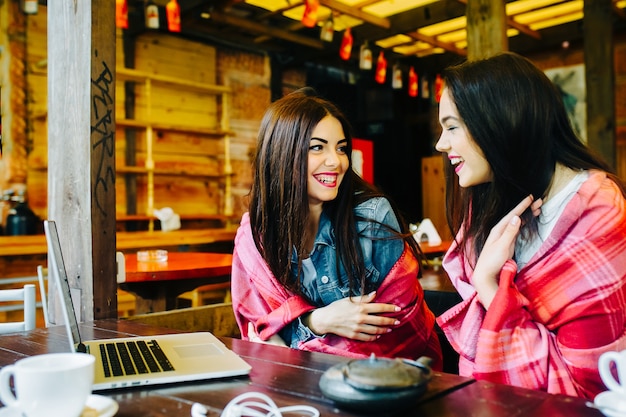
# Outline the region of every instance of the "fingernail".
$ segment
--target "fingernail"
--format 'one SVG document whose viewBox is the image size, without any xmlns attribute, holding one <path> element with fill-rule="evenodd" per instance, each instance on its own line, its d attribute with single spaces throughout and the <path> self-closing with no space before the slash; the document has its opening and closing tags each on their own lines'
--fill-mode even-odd
<svg viewBox="0 0 626 417">
<path fill-rule="evenodd" d="M 372 291 L 372 292 L 368 294 L 368 296 L 372 296 L 376 294 L 376 291 Z"/>
<path fill-rule="evenodd" d="M 393 330 L 389 328 L 388 328 L 387 331 L 387 333 L 389 333 Z"/>
<path fill-rule="evenodd" d="M 401 307 L 397 306 L 395 308 L 396 313 L 397 311 L 398 313 L 401 309 Z"/>
<path fill-rule="evenodd" d="M 396 324 L 396 326 L 400 324 L 400 321 L 396 320 L 394 323 L 395 326 Z"/>
<path fill-rule="evenodd" d="M 520 222 L 520 218 L 517 216 L 515 216 L 511 219 L 510 224 L 513 225 L 518 225 Z"/>
</svg>

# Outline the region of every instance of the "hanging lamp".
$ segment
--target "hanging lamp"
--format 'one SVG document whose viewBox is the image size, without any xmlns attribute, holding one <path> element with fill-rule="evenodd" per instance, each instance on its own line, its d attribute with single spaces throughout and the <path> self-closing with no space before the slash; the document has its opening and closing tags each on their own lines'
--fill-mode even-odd
<svg viewBox="0 0 626 417">
<path fill-rule="evenodd" d="M 128 29 L 128 6 L 126 0 L 116 0 L 116 27 L 124 29 Z"/>
<path fill-rule="evenodd" d="M 344 32 L 340 49 L 340 55 L 341 59 L 346 60 L 350 59 L 353 43 L 353 39 L 350 27 L 347 27 Z"/>
<path fill-rule="evenodd" d="M 409 82 L 408 95 L 411 97 L 417 97 L 418 93 L 418 77 L 414 69 L 415 68 L 411 66 L 409 72 Z"/>
<path fill-rule="evenodd" d="M 392 88 L 395 89 L 401 89 L 403 85 L 403 81 L 402 77 L 403 77 L 402 71 L 399 65 L 397 63 L 393 65 L 392 74 Z"/>
<path fill-rule="evenodd" d="M 386 79 L 387 67 L 387 62 L 385 57 L 383 51 L 380 51 L 377 61 L 376 71 L 375 76 L 375 81 L 380 84 L 384 84 Z"/>
<path fill-rule="evenodd" d="M 23 0 L 22 9 L 25 14 L 37 14 L 38 12 L 38 1 L 36 0 Z"/>
<path fill-rule="evenodd" d="M 168 30 L 171 32 L 181 32 L 180 11 L 180 7 L 177 0 L 169 0 L 166 6 L 166 11 L 168 26 Z"/>
<path fill-rule="evenodd" d="M 146 27 L 152 29 L 159 29 L 160 25 L 159 20 L 159 11 L 158 7 L 152 0 L 148 0 L 145 10 L 145 15 Z"/>
<path fill-rule="evenodd" d="M 372 52 L 369 46 L 368 41 L 366 41 L 360 46 L 359 63 L 359 68 L 362 70 L 370 70 L 372 67 Z"/>
<path fill-rule="evenodd" d="M 435 80 L 435 85 L 434 89 L 435 97 L 435 101 L 439 104 L 440 100 L 444 84 L 443 80 L 440 74 L 437 74 Z"/>
<path fill-rule="evenodd" d="M 424 99 L 428 99 L 430 96 L 430 90 L 428 78 L 426 76 L 422 76 L 421 79 L 421 97 Z"/>
<path fill-rule="evenodd" d="M 320 39 L 326 42 L 332 42 L 334 37 L 334 23 L 332 15 L 332 13 L 327 20 L 324 23 L 321 28 L 320 33 Z"/>
<path fill-rule="evenodd" d="M 310 27 L 310 28 L 314 27 L 317 23 L 317 19 L 319 6 L 319 0 L 305 0 L 305 9 L 303 15 L 301 19 L 301 23 L 306 27 Z"/>
</svg>

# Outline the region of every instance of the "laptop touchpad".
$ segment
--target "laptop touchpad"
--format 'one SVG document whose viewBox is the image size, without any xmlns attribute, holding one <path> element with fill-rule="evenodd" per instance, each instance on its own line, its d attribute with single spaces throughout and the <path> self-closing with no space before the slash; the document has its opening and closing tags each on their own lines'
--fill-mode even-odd
<svg viewBox="0 0 626 417">
<path fill-rule="evenodd" d="M 186 345 L 174 346 L 175 352 L 182 358 L 190 358 L 208 356 L 222 355 L 224 353 L 214 344 L 211 343 L 209 344 Z"/>
</svg>

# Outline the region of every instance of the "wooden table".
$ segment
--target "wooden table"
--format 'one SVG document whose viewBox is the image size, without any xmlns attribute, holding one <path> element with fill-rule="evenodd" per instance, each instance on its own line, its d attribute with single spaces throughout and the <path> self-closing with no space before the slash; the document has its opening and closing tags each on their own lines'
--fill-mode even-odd
<svg viewBox="0 0 626 417">
<path fill-rule="evenodd" d="M 250 375 L 210 381 L 185 383 L 99 392 L 114 399 L 119 405 L 118 417 L 188 417 L 193 402 L 200 402 L 209 408 L 208 417 L 217 417 L 232 398 L 240 394 L 254 391 L 263 393 L 271 397 L 279 407 L 304 404 L 317 408 L 323 416 L 335 415 L 361 417 L 373 415 L 340 410 L 328 399 L 323 396 L 318 385 L 321 375 L 330 367 L 347 359 L 326 354 L 308 352 L 228 338 L 221 338 L 227 346 L 237 353 L 253 367 Z M 394 415 L 400 416 L 415 417 L 481 416 L 485 417 L 530 416 L 588 416 L 603 417 L 599 411 L 586 407 L 584 400 L 572 397 L 556 395 L 504 385 L 481 382 L 451 374 L 434 373 L 425 394 L 406 410 Z M 59 352 L 67 350 L 67 338 L 63 325 L 47 328 L 38 328 L 29 332 L 3 336 L 0 340 L 0 368 L 26 356 L 50 352 Z M 81 323 L 81 331 L 86 339 L 104 339 L 136 335 L 151 335 L 176 331 L 120 320 L 99 320 L 94 323 Z M 377 416 L 390 416 L 395 414 L 379 414 Z"/>
<path fill-rule="evenodd" d="M 136 253 L 125 254 L 125 277 L 118 281 L 119 286 L 124 290 L 133 293 L 136 297 L 136 314 L 175 309 L 176 298 L 181 294 L 203 285 L 229 282 L 232 262 L 232 254 L 209 253 L 203 252 L 169 252 L 167 262 L 138 262 Z"/>
</svg>

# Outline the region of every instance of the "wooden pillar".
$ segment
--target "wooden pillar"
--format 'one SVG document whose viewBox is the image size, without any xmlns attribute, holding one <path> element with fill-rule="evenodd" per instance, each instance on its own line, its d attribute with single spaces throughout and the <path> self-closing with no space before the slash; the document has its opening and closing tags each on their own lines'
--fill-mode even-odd
<svg viewBox="0 0 626 417">
<path fill-rule="evenodd" d="M 107 0 L 77 1 L 73 0 L 55 0 L 48 3 L 48 216 L 57 222 L 70 285 L 80 293 L 79 319 L 83 321 L 117 316 L 115 251 L 116 247 L 115 220 L 115 45 L 115 2 Z"/>
<path fill-rule="evenodd" d="M 584 0 L 583 32 L 584 36 L 584 55 L 586 79 L 587 117 L 587 129 L 588 145 L 602 156 L 608 164 L 614 168 L 616 167 L 615 99 L 615 90 L 613 30 L 612 0 Z"/>
<path fill-rule="evenodd" d="M 475 60 L 492 56 L 499 52 L 508 50 L 507 23 L 505 5 L 504 0 L 467 0 L 467 8 L 466 12 L 467 22 L 467 56 L 468 60 Z"/>
</svg>

